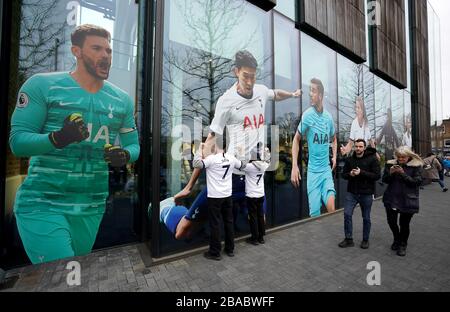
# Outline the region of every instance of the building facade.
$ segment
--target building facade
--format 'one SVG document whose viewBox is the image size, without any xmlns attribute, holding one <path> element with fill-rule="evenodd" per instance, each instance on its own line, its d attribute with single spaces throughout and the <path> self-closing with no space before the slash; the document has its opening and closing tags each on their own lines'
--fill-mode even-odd
<svg viewBox="0 0 450 312">
<path fill-rule="evenodd" d="M 312 78 L 320 78 L 325 88 L 324 105 L 333 117 L 340 146 L 348 143 L 352 124 L 356 117 L 355 106 L 358 98 L 362 99 L 369 136 L 382 156 L 382 165 L 393 156 L 394 149 L 401 145 L 411 145 L 419 154 L 431 151 L 427 7 L 427 0 L 382 0 L 376 1 L 352 0 L 300 0 L 256 1 L 234 0 L 159 0 L 155 1 L 85 0 L 5 1 L 1 0 L 1 85 L 2 109 L 0 145 L 2 157 L 0 190 L 5 199 L 0 206 L 1 246 L 1 266 L 8 267 L 27 263 L 12 210 L 16 192 L 27 174 L 28 160 L 14 157 L 8 146 L 10 119 L 16 103 L 18 90 L 25 80 L 37 73 L 74 70 L 75 61 L 70 51 L 70 34 L 79 24 L 92 23 L 108 29 L 112 35 L 113 63 L 109 80 L 129 94 L 135 101 L 135 116 L 139 132 L 141 152 L 138 162 L 119 172 L 110 171 L 110 193 L 94 249 L 145 241 L 154 259 L 174 254 L 207 244 L 208 230 L 203 226 L 189 239 L 176 240 L 160 215 L 160 203 L 179 192 L 187 183 L 192 173 L 192 155 L 207 135 L 218 98 L 236 81 L 232 71 L 234 54 L 243 49 L 250 51 L 258 61 L 257 83 L 268 87 L 293 91 L 300 88 L 304 91 L 301 98 L 267 104 L 264 119 L 268 144 L 275 156 L 272 160 L 273 170 L 266 174 L 266 225 L 271 228 L 309 218 L 306 190 L 307 146 L 303 146 L 300 159 L 303 181 L 301 189 L 293 188 L 290 181 L 292 141 L 303 112 L 309 108 L 309 86 Z M 339 156 L 335 180 L 338 207 L 342 206 L 346 185 L 340 174 L 344 159 Z M 235 210 L 236 230 L 238 237 L 249 233 L 245 206 Z M 205 185 L 205 177 L 201 176 L 190 197 L 182 203 L 188 209 Z M 383 193 L 383 186 L 379 186 L 378 194 Z"/>
</svg>

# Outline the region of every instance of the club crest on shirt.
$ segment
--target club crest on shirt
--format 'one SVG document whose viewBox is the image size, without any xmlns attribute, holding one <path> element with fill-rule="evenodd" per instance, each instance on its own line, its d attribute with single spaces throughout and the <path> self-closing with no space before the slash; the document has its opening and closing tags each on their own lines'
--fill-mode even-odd
<svg viewBox="0 0 450 312">
<path fill-rule="evenodd" d="M 110 112 L 109 111 L 108 118 L 113 119 L 114 117 L 113 113 L 114 109 L 110 103 L 108 108 Z"/>
<path fill-rule="evenodd" d="M 27 107 L 29 103 L 29 99 L 26 93 L 21 92 L 18 97 L 17 103 L 16 106 L 18 108 L 23 108 Z"/>
</svg>

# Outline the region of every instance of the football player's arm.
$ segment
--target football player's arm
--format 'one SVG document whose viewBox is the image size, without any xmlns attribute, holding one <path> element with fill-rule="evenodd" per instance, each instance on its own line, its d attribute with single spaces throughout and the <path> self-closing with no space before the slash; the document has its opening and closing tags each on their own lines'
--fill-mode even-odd
<svg viewBox="0 0 450 312">
<path fill-rule="evenodd" d="M 193 163 L 193 167 L 196 169 L 204 169 L 206 168 L 205 163 L 203 160 L 203 152 L 204 144 L 202 143 L 196 153 L 194 157 Z"/>
<path fill-rule="evenodd" d="M 244 169 L 246 168 L 247 164 L 247 162 L 243 160 L 240 160 L 236 158 L 234 160 L 234 168 L 239 170 L 241 171 L 245 171 Z"/>
<path fill-rule="evenodd" d="M 298 165 L 298 157 L 300 152 L 301 140 L 301 135 L 299 131 L 296 131 L 296 134 L 293 140 L 292 155 L 292 163 L 291 178 L 291 182 L 295 187 L 299 187 L 301 178 L 300 171 Z"/>
<path fill-rule="evenodd" d="M 39 85 L 39 78 L 33 77 L 26 81 L 19 92 L 19 99 L 11 119 L 11 130 L 9 138 L 9 142 L 12 153 L 18 157 L 28 157 L 45 154 L 55 150 L 55 146 L 51 143 L 48 133 L 44 134 L 42 132 L 47 116 L 47 103 L 45 91 Z"/>
<path fill-rule="evenodd" d="M 336 168 L 337 160 L 337 137 L 335 134 L 333 139 L 332 146 L 332 151 L 333 153 L 332 158 L 333 166 L 332 170 L 334 170 Z"/>
<path fill-rule="evenodd" d="M 347 144 L 344 146 L 345 145 L 341 145 L 340 150 L 342 156 L 348 155 L 351 151 L 353 147 L 354 143 L 355 142 L 351 139 L 349 139 Z"/>
<path fill-rule="evenodd" d="M 274 100 L 277 101 L 283 101 L 290 98 L 298 98 L 302 95 L 302 91 L 299 89 L 293 92 L 286 91 L 281 89 L 275 89 L 274 92 Z"/>
<path fill-rule="evenodd" d="M 201 173 L 201 169 L 197 168 L 194 168 L 193 172 L 189 181 L 187 185 L 178 193 L 174 196 L 175 202 L 178 203 L 180 199 L 187 197 L 190 193 L 192 189 L 197 181 Z M 206 149 L 206 146 L 212 146 L 212 144 L 215 144 L 215 135 L 212 131 L 208 136 L 204 144 Z"/>
<path fill-rule="evenodd" d="M 130 157 L 128 161 L 130 163 L 135 162 L 139 158 L 140 150 L 139 140 L 138 133 L 135 122 L 134 113 L 134 105 L 131 99 L 127 96 L 127 109 L 128 107 L 127 113 L 123 122 L 120 131 L 119 129 L 120 140 L 124 150 L 128 152 Z"/>
</svg>

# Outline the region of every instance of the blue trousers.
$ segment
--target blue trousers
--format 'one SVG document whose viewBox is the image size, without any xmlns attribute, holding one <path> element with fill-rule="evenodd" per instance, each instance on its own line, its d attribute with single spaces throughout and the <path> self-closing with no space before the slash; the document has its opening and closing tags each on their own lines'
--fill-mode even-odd
<svg viewBox="0 0 450 312">
<path fill-rule="evenodd" d="M 344 223 L 345 237 L 348 239 L 353 239 L 353 229 L 352 220 L 354 209 L 358 203 L 360 204 L 362 213 L 363 221 L 363 240 L 368 241 L 370 236 L 371 224 L 370 214 L 373 201 L 373 195 L 367 195 L 347 193 L 345 198 L 344 211 Z"/>
</svg>

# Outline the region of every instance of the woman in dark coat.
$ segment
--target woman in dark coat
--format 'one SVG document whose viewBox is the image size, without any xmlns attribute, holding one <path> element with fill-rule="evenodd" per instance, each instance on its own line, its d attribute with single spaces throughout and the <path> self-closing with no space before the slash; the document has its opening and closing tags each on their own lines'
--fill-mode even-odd
<svg viewBox="0 0 450 312">
<path fill-rule="evenodd" d="M 386 209 L 388 223 L 393 233 L 394 239 L 391 249 L 397 252 L 397 256 L 406 256 L 406 249 L 410 232 L 410 223 L 413 215 L 419 212 L 419 188 L 422 182 L 422 170 L 423 162 L 419 156 L 413 152 L 405 145 L 396 149 L 395 154 L 396 159 L 390 161 L 386 164 L 382 180 L 388 185 L 383 197 L 383 201 Z"/>
</svg>

